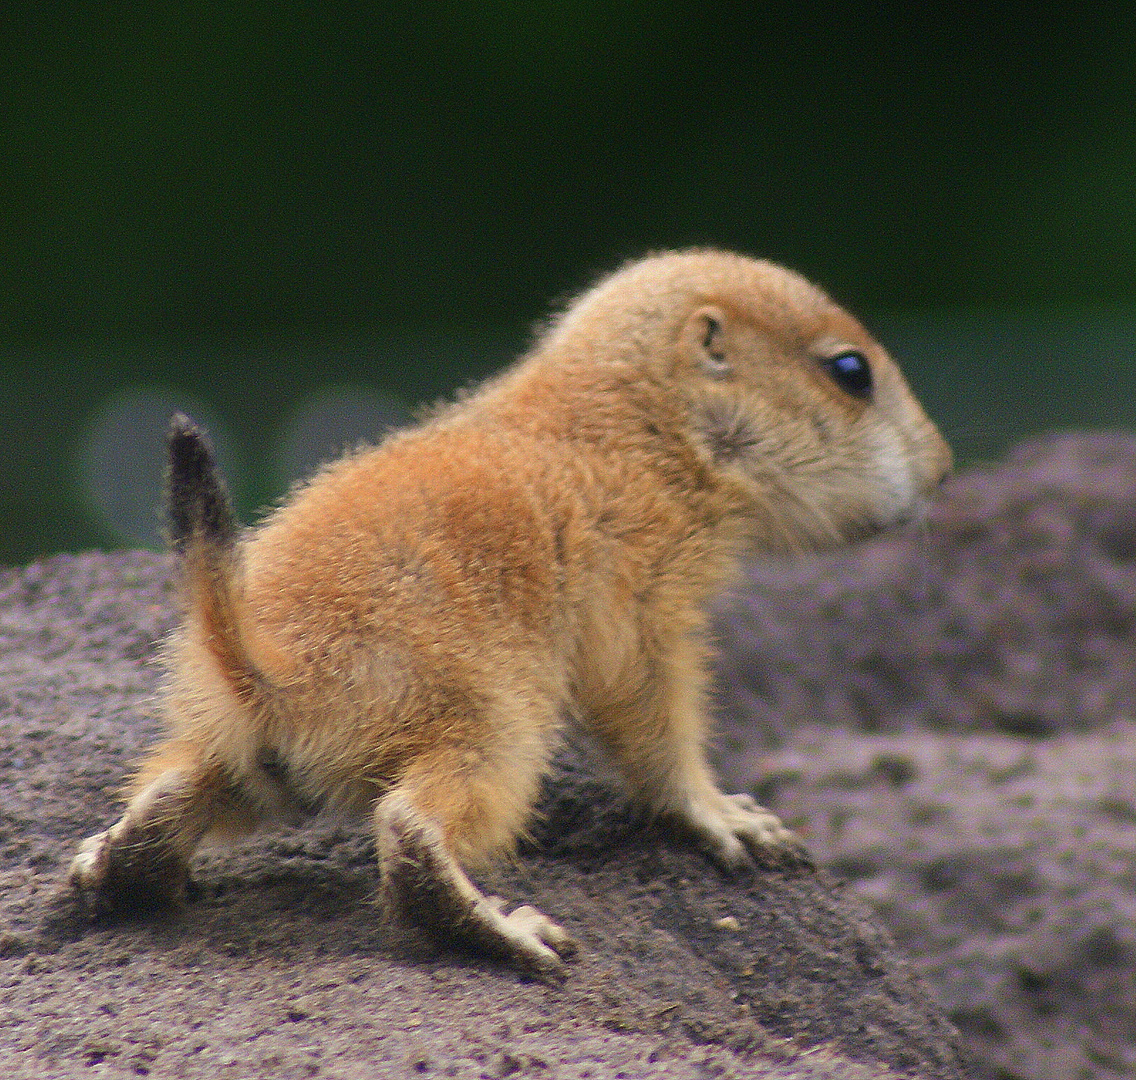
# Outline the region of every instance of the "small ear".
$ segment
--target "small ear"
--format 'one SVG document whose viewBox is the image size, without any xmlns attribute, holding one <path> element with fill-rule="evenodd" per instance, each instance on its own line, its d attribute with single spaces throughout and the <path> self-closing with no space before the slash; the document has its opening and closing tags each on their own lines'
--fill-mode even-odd
<svg viewBox="0 0 1136 1080">
<path fill-rule="evenodd" d="M 719 377 L 730 375 L 733 370 L 728 357 L 728 344 L 726 330 L 727 316 L 718 306 L 709 305 L 698 308 L 691 314 L 684 328 L 684 338 L 688 349 L 706 373 Z"/>
</svg>

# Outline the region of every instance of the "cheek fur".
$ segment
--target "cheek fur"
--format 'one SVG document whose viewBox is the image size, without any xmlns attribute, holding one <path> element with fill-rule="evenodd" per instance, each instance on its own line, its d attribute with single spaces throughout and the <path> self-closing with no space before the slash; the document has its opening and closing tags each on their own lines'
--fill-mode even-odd
<svg viewBox="0 0 1136 1080">
<path fill-rule="evenodd" d="M 875 440 L 874 461 L 880 496 L 878 515 L 881 523 L 886 524 L 907 519 L 916 511 L 919 503 L 919 494 L 912 468 L 910 452 L 900 432 L 889 428 L 879 430 Z"/>
</svg>

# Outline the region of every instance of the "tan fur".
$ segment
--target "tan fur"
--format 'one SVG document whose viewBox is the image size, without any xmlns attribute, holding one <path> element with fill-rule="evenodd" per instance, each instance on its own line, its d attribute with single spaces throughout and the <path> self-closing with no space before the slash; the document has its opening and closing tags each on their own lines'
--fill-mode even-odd
<svg viewBox="0 0 1136 1080">
<path fill-rule="evenodd" d="M 388 903 L 442 932 L 456 933 L 531 968 L 553 971 L 572 946 L 565 932 L 530 907 L 505 915 L 500 902 L 483 897 L 460 869 L 507 851 L 524 828 L 565 717 L 578 717 L 607 749 L 637 798 L 686 827 L 724 865 L 738 865 L 751 847 L 793 848 L 792 834 L 748 797 L 722 795 L 706 764 L 707 605 L 747 550 L 794 551 L 838 543 L 915 516 L 951 466 L 949 451 L 885 352 L 855 320 L 800 277 L 770 264 L 712 250 L 649 256 L 600 282 L 551 324 L 528 357 L 430 421 L 326 467 L 226 556 L 198 540 L 185 552 L 187 619 L 168 647 L 167 719 L 172 734 L 140 767 L 123 821 L 83 845 L 72 878 L 101 907 L 126 906 L 142 878 L 147 896 L 176 897 L 184 884 L 189 855 L 203 836 L 334 806 L 372 817 Z M 823 365 L 850 348 L 868 357 L 874 386 L 869 400 L 847 392 Z"/>
</svg>

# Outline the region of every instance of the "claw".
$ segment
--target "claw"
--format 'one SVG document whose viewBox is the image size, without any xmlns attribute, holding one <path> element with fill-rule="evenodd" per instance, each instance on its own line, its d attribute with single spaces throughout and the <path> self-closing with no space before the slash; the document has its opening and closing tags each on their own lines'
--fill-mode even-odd
<svg viewBox="0 0 1136 1080">
<path fill-rule="evenodd" d="M 752 865 L 754 861 L 792 867 L 812 867 L 813 863 L 802 841 L 772 812 L 762 807 L 748 794 L 728 795 L 714 791 L 710 796 L 689 804 L 686 814 L 686 822 L 714 862 L 729 872 L 736 872 Z"/>
<path fill-rule="evenodd" d="M 469 919 L 479 926 L 472 928 L 472 935 L 491 951 L 502 954 L 514 964 L 542 977 L 560 977 L 563 973 L 564 961 L 574 955 L 577 947 L 565 930 L 534 907 L 524 904 L 506 915 L 503 899 L 491 895 L 471 910 Z"/>
</svg>

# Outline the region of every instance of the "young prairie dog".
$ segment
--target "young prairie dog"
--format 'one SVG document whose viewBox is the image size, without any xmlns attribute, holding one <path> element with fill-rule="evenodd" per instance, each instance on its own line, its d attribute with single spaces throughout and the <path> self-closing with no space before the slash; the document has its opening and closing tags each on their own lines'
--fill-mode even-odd
<svg viewBox="0 0 1136 1080">
<path fill-rule="evenodd" d="M 694 836 L 718 864 L 737 868 L 758 848 L 791 853 L 798 842 L 776 817 L 746 796 L 721 793 L 706 762 L 707 606 L 746 550 L 797 551 L 844 542 L 916 516 L 950 468 L 950 451 L 886 353 L 857 322 L 801 277 L 773 264 L 702 249 L 647 257 L 602 280 L 552 323 L 527 357 L 427 422 L 327 466 L 254 530 L 240 536 L 204 435 L 182 416 L 170 428 L 169 499 L 185 604 L 184 624 L 167 644 L 164 710 L 170 735 L 141 763 L 120 822 L 84 842 L 71 867 L 71 881 L 97 911 L 176 901 L 185 890 L 191 854 L 201 841 L 334 807 L 368 817 L 375 834 L 385 905 L 443 936 L 454 935 L 531 971 L 554 973 L 574 947 L 563 928 L 528 905 L 511 911 L 479 891 L 464 871 L 508 851 L 524 829 L 564 723 L 579 719 L 609 753 L 636 799 Z"/>
</svg>

